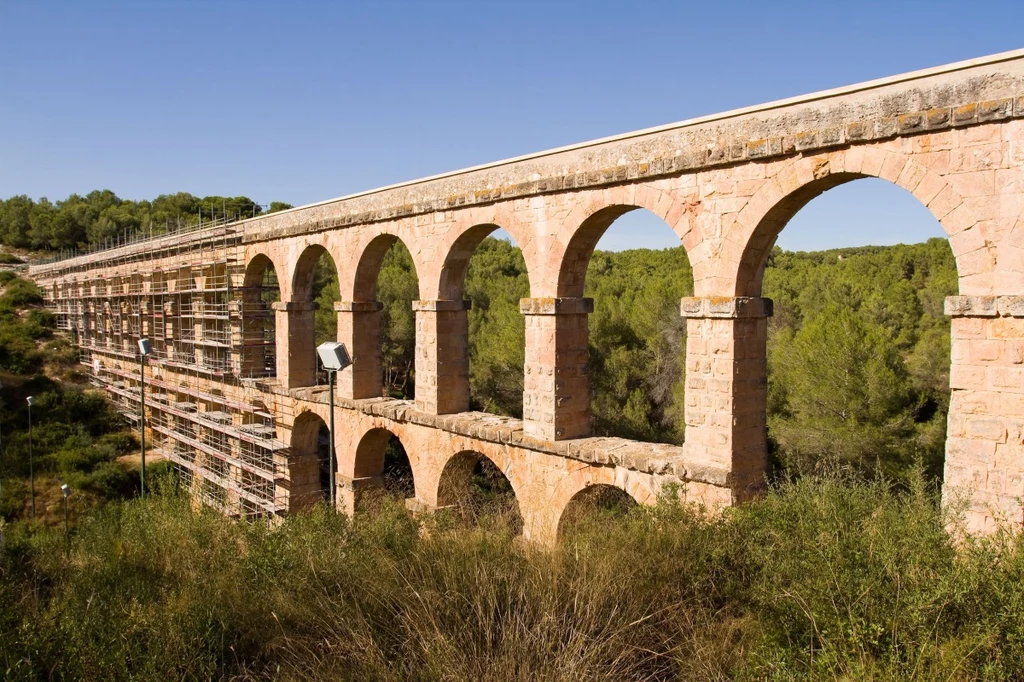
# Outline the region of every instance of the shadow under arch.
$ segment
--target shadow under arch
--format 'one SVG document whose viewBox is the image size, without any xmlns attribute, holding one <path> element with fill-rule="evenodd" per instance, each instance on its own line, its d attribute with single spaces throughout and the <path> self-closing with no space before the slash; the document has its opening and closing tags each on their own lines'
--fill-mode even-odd
<svg viewBox="0 0 1024 682">
<path fill-rule="evenodd" d="M 448 507 L 454 509 L 464 522 L 474 525 L 484 522 L 501 524 L 515 535 L 521 535 L 524 525 L 515 486 L 494 461 L 484 454 L 473 450 L 466 450 L 456 454 L 446 462 L 438 482 L 437 501 L 438 507 Z"/>
<path fill-rule="evenodd" d="M 289 482 L 289 505 L 291 509 L 301 509 L 309 507 L 328 498 L 330 477 L 329 460 L 331 434 L 322 418 L 314 412 L 305 411 L 297 417 L 292 428 L 291 444 L 291 455 L 288 466 Z"/>
<path fill-rule="evenodd" d="M 357 479 L 369 479 L 373 487 L 377 487 L 390 494 L 405 499 L 416 497 L 414 472 L 408 455 L 401 441 L 396 434 L 383 427 L 376 427 L 364 434 L 357 446 L 352 476 Z"/>
<path fill-rule="evenodd" d="M 625 490 L 613 484 L 594 484 L 583 488 L 572 496 L 563 510 L 557 526 L 557 538 L 560 540 L 587 528 L 591 524 L 599 524 L 621 518 L 640 505 L 636 499 Z"/>
</svg>

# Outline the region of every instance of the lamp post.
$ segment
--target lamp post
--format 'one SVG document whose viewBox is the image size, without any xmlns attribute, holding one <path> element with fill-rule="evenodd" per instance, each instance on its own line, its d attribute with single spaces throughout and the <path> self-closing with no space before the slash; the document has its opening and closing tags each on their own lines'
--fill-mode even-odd
<svg viewBox="0 0 1024 682">
<path fill-rule="evenodd" d="M 145 483 L 146 461 L 145 438 L 145 359 L 152 351 L 152 344 L 148 338 L 143 338 L 138 341 L 140 364 L 140 432 L 141 454 L 141 474 L 140 478 L 141 486 L 141 497 L 145 498 Z"/>
<path fill-rule="evenodd" d="M 69 539 L 68 518 L 68 499 L 71 493 L 70 487 L 66 484 L 62 484 L 61 491 L 63 496 L 64 516 L 64 526 L 66 541 Z"/>
<path fill-rule="evenodd" d="M 34 523 L 35 519 L 35 510 L 36 512 L 35 501 L 34 472 L 32 445 L 32 431 L 31 408 L 34 401 L 33 396 L 27 396 L 26 400 L 28 407 L 29 446 L 30 483 L 31 511 L 31 518 Z"/>
<path fill-rule="evenodd" d="M 325 342 L 317 347 L 317 352 L 322 363 L 329 376 L 329 430 L 330 434 L 329 453 L 329 471 L 330 483 L 329 498 L 332 509 L 336 509 L 335 456 L 334 447 L 335 431 L 335 415 L 334 398 L 336 373 L 350 365 L 351 360 L 344 344 L 336 342 Z"/>
</svg>

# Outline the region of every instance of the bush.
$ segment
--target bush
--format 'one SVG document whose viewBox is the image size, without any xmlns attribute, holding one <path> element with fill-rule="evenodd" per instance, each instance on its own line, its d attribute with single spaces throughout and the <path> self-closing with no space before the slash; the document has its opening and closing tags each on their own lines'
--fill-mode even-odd
<svg viewBox="0 0 1024 682">
<path fill-rule="evenodd" d="M 412 519 L 401 500 L 383 498 L 352 521 L 320 507 L 275 526 L 238 523 L 169 493 L 109 506 L 78 523 L 69 555 L 58 532 L 10 541 L 0 557 L 0 662 L 10 679 L 308 679 L 425 680 L 1020 679 L 1024 674 L 1024 552 L 1019 538 L 1003 535 L 952 544 L 935 494 L 918 475 L 910 489 L 839 474 L 781 484 L 764 499 L 714 517 L 672 501 L 583 521 L 555 551 L 540 551 L 518 543 L 511 533 Z M 93 474 L 113 477 L 114 469 L 104 463 Z"/>
<path fill-rule="evenodd" d="M 115 461 L 105 461 L 97 466 L 81 483 L 82 488 L 104 499 L 116 499 L 127 498 L 137 494 L 140 488 L 140 475 L 139 470 Z"/>
<path fill-rule="evenodd" d="M 43 299 L 41 290 L 33 283 L 15 276 L 8 281 L 4 292 L 0 297 L 0 304 L 13 308 L 20 308 L 30 305 L 43 304 Z"/>
</svg>

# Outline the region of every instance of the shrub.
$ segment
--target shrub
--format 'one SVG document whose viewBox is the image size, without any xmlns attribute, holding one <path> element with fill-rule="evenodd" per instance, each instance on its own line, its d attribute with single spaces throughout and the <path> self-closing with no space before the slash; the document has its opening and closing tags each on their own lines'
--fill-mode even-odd
<svg viewBox="0 0 1024 682">
<path fill-rule="evenodd" d="M 15 276 L 8 281 L 4 292 L 0 297 L 0 302 L 14 308 L 21 308 L 29 305 L 42 304 L 43 300 L 41 290 L 32 282 L 19 278 Z"/>
</svg>

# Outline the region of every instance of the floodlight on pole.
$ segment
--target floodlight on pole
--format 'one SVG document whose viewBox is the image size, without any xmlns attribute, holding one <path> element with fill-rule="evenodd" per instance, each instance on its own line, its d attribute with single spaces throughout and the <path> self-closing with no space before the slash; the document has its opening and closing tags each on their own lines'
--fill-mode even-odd
<svg viewBox="0 0 1024 682">
<path fill-rule="evenodd" d="M 68 499 L 71 493 L 70 487 L 66 484 L 61 484 L 61 490 L 63 498 L 64 514 L 64 527 L 66 539 L 69 537 L 68 532 Z"/>
<path fill-rule="evenodd" d="M 152 346 L 151 341 L 147 338 L 140 338 L 138 342 L 140 365 L 140 433 L 141 455 L 141 464 L 140 485 L 141 497 L 145 498 L 145 483 L 146 461 L 145 436 L 145 360 L 148 355 L 152 353 Z"/>
<path fill-rule="evenodd" d="M 34 523 L 36 512 L 35 497 L 34 474 L 32 439 L 32 431 L 31 408 L 34 401 L 34 396 L 27 396 L 26 400 L 28 407 L 29 447 L 30 483 L 31 511 L 31 518 Z"/>
<path fill-rule="evenodd" d="M 332 509 L 336 509 L 335 456 L 334 440 L 335 436 L 335 409 L 334 404 L 335 382 L 335 376 L 337 372 L 351 365 L 351 359 L 344 344 L 336 342 L 326 342 L 317 346 L 317 352 L 323 366 L 328 373 L 329 381 L 329 430 L 330 434 L 329 451 L 329 477 L 330 483 L 329 498 Z"/>
</svg>

